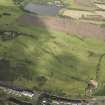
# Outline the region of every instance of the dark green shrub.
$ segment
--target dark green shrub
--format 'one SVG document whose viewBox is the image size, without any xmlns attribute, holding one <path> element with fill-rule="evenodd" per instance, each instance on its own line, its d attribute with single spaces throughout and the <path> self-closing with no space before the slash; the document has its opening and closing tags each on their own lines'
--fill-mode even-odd
<svg viewBox="0 0 105 105">
<path fill-rule="evenodd" d="M 43 87 L 41 86 L 45 85 L 46 81 L 47 83 L 47 78 L 44 76 L 37 76 L 36 79 L 36 81 L 39 87 Z"/>
</svg>

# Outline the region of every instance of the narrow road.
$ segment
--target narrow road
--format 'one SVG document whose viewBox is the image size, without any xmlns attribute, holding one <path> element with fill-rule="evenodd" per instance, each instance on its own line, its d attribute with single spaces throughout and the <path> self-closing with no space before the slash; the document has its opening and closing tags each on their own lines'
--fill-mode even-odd
<svg viewBox="0 0 105 105">
<path fill-rule="evenodd" d="M 47 93 L 42 93 L 44 94 L 39 94 L 43 96 L 40 97 L 43 97 L 42 101 L 42 105 L 52 105 L 50 104 L 52 103 L 46 104 L 46 100 L 43 99 L 45 98 L 49 98 L 51 99 L 53 104 L 56 105 L 103 105 L 101 104 L 105 103 L 105 97 L 96 99 L 96 98 L 88 100 L 84 99 L 76 99 L 72 100 L 74 99 L 69 99 L 59 96 L 51 95 Z M 37 96 L 38 95 L 39 95 L 36 91 L 36 93 L 31 90 L 19 88 L 13 87 L 14 86 L 10 87 L 5 85 L 0 82 L 0 89 L 7 93 L 7 94 L 11 94 L 15 96 L 21 97 L 22 96 L 26 96 L 32 99 L 32 98 Z M 12 97 L 10 97 L 9 100 L 10 101 L 14 102 L 20 105 L 32 105 L 32 103 L 23 101 L 20 101 Z"/>
</svg>

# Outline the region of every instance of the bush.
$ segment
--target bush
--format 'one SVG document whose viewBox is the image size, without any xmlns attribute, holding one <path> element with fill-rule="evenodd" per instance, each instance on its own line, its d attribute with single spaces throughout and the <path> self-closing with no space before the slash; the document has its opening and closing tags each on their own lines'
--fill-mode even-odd
<svg viewBox="0 0 105 105">
<path fill-rule="evenodd" d="M 46 81 L 47 83 L 47 78 L 44 76 L 37 76 L 36 79 L 36 81 L 39 87 L 43 87 L 41 86 L 45 85 Z"/>
<path fill-rule="evenodd" d="M 13 0 L 14 4 L 19 5 L 23 2 L 25 1 L 23 0 Z"/>
</svg>

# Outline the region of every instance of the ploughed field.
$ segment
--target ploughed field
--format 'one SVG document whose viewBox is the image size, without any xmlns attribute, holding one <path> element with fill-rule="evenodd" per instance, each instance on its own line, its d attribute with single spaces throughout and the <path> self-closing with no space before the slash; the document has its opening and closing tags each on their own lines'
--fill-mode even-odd
<svg viewBox="0 0 105 105">
<path fill-rule="evenodd" d="M 91 78 L 96 79 L 98 75 L 98 80 L 101 85 L 99 87 L 95 93 L 95 95 L 104 95 L 105 77 L 105 56 L 104 58 L 105 50 L 105 44 L 104 40 L 105 36 L 105 29 L 97 25 L 75 21 L 71 19 L 54 17 L 44 17 L 36 15 L 23 11 L 10 0 L 1 0 L 0 3 L 0 41 L 0 81 L 7 81 L 11 82 L 16 85 L 31 88 L 37 90 L 46 90 L 62 96 L 75 97 L 82 97 L 84 94 L 84 90 L 87 85 L 87 80 L 88 82 Z M 97 75 L 97 69 L 99 70 Z M 100 57 L 102 58 L 100 62 Z"/>
</svg>

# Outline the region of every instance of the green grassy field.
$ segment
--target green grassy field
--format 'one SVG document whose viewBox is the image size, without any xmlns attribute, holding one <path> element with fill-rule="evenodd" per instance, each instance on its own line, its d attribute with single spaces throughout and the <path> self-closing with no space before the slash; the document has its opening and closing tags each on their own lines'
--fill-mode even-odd
<svg viewBox="0 0 105 105">
<path fill-rule="evenodd" d="M 0 3 L 0 5 L 8 6 L 12 5 L 10 6 L 13 6 L 13 4 L 12 0 L 1 0 Z"/>
<path fill-rule="evenodd" d="M 3 58 L 3 62 L 2 64 L 0 60 L 0 80 L 13 81 L 11 82 L 15 84 L 21 86 L 35 89 L 53 91 L 51 92 L 63 95 L 65 94 L 68 96 L 75 96 L 79 97 L 84 94 L 84 90 L 87 84 L 87 83 L 91 78 L 96 79 L 96 71 L 98 67 L 99 69 L 98 80 L 103 87 L 100 88 L 96 91 L 102 91 L 101 93 L 103 93 L 104 89 L 103 91 L 105 81 L 104 82 L 105 76 L 105 70 L 104 72 L 105 66 L 105 57 L 103 57 L 100 67 L 97 66 L 99 60 L 101 55 L 105 53 L 105 42 L 94 38 L 82 38 L 77 36 L 79 35 L 74 35 L 61 32 L 58 32 L 54 30 L 49 30 L 45 25 L 45 30 L 40 27 L 35 27 L 19 23 L 18 24 L 17 18 L 22 15 L 27 13 L 22 11 L 18 8 L 17 7 L 15 8 L 11 2 L 7 2 L 7 3 L 10 7 L 9 9 L 5 8 L 4 3 L 9 0 L 5 0 L 5 2 L 1 0 L 0 4 L 2 4 L 2 10 L 1 8 L 0 13 L 2 16 L 0 19 L 0 32 L 1 30 L 12 31 L 17 31 L 23 33 L 29 34 L 27 35 L 22 34 L 11 39 L 3 40 L 1 36 L 0 39 L 0 57 L 1 61 Z M 1 14 L 5 12 L 7 12 L 11 13 L 11 16 L 5 16 Z M 10 9 L 13 8 L 15 9 Z"/>
</svg>

